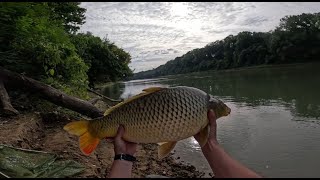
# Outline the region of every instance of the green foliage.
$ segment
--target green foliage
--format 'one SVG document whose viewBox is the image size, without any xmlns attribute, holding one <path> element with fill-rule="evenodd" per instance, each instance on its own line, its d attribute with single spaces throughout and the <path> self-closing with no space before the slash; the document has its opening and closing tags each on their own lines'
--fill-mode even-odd
<svg viewBox="0 0 320 180">
<path fill-rule="evenodd" d="M 76 32 L 84 22 L 85 18 L 84 14 L 85 10 L 78 5 L 81 3 L 71 2 L 57 2 L 23 3 L 5 2 L 0 4 L 0 40 L 0 65 L 6 68 L 19 73 L 23 73 L 28 76 L 46 83 L 71 95 L 75 95 L 84 98 L 88 98 L 86 89 L 89 83 L 92 86 L 97 83 L 120 80 L 128 77 L 132 75 L 132 71 L 128 67 L 131 57 L 128 53 L 107 40 L 103 40 L 90 34 L 76 34 Z"/>
<path fill-rule="evenodd" d="M 50 17 L 50 8 L 44 3 L 26 3 L 23 5 L 16 3 L 7 3 L 1 5 L 0 12 L 3 13 L 8 13 L 7 20 L 13 20 L 14 24 L 7 22 L 5 18 L 1 23 L 2 24 L 8 23 L 4 33 L 10 36 L 4 36 L 7 47 L 1 47 L 2 56 L 0 65 L 17 72 L 26 74 L 26 75 L 42 81 L 57 88 L 64 90 L 67 94 L 76 95 L 82 97 L 87 97 L 86 92 L 86 88 L 88 83 L 86 72 L 88 68 L 82 59 L 78 55 L 74 46 L 71 42 L 68 34 L 64 29 L 60 20 L 52 20 Z"/>
<path fill-rule="evenodd" d="M 123 79 L 132 75 L 132 72 L 128 66 L 130 62 L 131 58 L 130 54 L 129 54 L 122 49 L 109 42 L 108 40 L 102 40 L 98 37 L 96 37 L 89 33 L 85 34 L 80 33 L 72 36 L 72 40 L 75 45 L 77 49 L 78 54 L 84 59 L 86 64 L 90 67 L 88 73 L 89 78 L 90 86 L 94 86 L 94 83 L 100 83 L 119 80 Z"/>
<path fill-rule="evenodd" d="M 50 17 L 56 20 L 61 20 L 63 21 L 63 25 L 66 31 L 71 33 L 75 33 L 76 32 L 80 29 L 79 25 L 81 25 L 85 23 L 85 15 L 86 9 L 79 7 L 80 3 L 78 2 L 48 2 L 48 5 L 52 12 Z"/>
<path fill-rule="evenodd" d="M 220 41 L 213 42 L 202 48 L 193 50 L 152 70 L 136 73 L 133 77 L 134 79 L 145 78 L 150 78 L 159 76 L 209 70 L 227 69 L 266 64 L 276 64 L 302 62 L 313 61 L 319 61 L 320 57 L 320 13 L 308 14 L 304 13 L 300 15 L 290 16 L 286 16 L 280 20 L 280 24 L 274 31 L 265 33 L 261 32 L 240 32 L 235 36 L 231 35 Z"/>
<path fill-rule="evenodd" d="M 28 8 L 33 4 L 23 3 L 3 2 L 1 3 L 0 4 L 0 27 L 1 25 L 0 32 L 0 46 L 2 55 L 9 50 L 10 50 L 10 42 L 14 39 L 15 35 L 15 31 L 17 30 L 15 24 L 17 19 L 22 16 L 26 15 Z"/>
</svg>

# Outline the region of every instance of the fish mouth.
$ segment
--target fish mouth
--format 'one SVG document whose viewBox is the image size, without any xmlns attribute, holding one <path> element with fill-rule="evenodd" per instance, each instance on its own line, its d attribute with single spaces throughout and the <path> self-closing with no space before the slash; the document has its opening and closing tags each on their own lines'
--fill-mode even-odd
<svg viewBox="0 0 320 180">
<path fill-rule="evenodd" d="M 225 104 L 224 112 L 224 116 L 228 116 L 231 112 L 231 109 L 227 106 Z"/>
<path fill-rule="evenodd" d="M 231 108 L 227 107 L 227 114 L 228 116 L 231 112 Z"/>
</svg>

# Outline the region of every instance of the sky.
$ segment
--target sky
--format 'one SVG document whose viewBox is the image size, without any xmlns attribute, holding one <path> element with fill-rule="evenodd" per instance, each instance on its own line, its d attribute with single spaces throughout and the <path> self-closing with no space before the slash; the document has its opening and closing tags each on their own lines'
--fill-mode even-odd
<svg viewBox="0 0 320 180">
<path fill-rule="evenodd" d="M 320 12 L 320 2 L 82 2 L 80 6 L 87 9 L 86 14 L 86 23 L 81 27 L 80 32 L 85 32 L 89 31 L 102 38 L 106 37 L 131 55 L 132 59 L 129 66 L 135 73 L 138 72 L 152 69 L 164 64 L 168 61 L 180 56 L 195 48 L 201 48 L 208 44 L 217 40 L 221 40 L 231 34 L 234 35 L 242 31 L 266 32 L 274 29 L 279 23 L 281 18 L 287 15 L 296 15 L 304 13 L 313 13 Z"/>
</svg>

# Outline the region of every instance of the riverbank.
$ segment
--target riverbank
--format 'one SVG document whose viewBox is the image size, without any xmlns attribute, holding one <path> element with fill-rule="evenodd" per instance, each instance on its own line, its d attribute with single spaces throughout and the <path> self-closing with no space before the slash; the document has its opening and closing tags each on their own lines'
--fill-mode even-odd
<svg viewBox="0 0 320 180">
<path fill-rule="evenodd" d="M 41 110 L 23 111 L 20 115 L 12 117 L 1 117 L 0 124 L 0 143 L 15 147 L 49 152 L 57 154 L 62 159 L 69 159 L 77 161 L 86 167 L 84 172 L 75 177 L 79 177 L 104 178 L 108 176 L 114 156 L 113 148 L 113 144 L 103 141 L 99 144 L 95 152 L 88 156 L 83 155 L 79 149 L 78 138 L 65 132 L 63 126 L 72 120 L 75 116 L 65 113 L 57 108 L 55 109 L 46 109 L 46 111 Z M 180 177 L 185 178 L 190 177 L 192 178 L 203 177 L 204 173 L 199 171 L 193 166 L 176 161 L 172 154 L 162 160 L 158 160 L 157 155 L 157 144 L 146 144 L 144 145 L 138 145 L 138 150 L 136 154 L 137 160 L 133 168 L 133 177 L 140 178 L 155 174 L 170 177 Z M 106 107 L 105 102 L 99 101 L 96 106 L 103 109 Z"/>
<path fill-rule="evenodd" d="M 235 72 L 244 71 L 248 70 L 257 69 L 265 69 L 272 68 L 270 69 L 277 68 L 281 68 L 294 67 L 309 66 L 313 64 L 320 64 L 320 62 L 306 62 L 302 63 L 296 63 L 278 64 L 266 64 L 254 66 L 241 67 L 237 68 L 224 69 L 216 70 L 207 70 L 203 71 L 189 72 L 181 74 L 173 74 L 161 76 L 152 77 L 144 78 L 131 78 L 130 81 L 148 79 L 157 79 L 164 78 L 177 77 L 186 75 L 191 76 L 199 74 L 208 73 L 216 73 Z"/>
</svg>

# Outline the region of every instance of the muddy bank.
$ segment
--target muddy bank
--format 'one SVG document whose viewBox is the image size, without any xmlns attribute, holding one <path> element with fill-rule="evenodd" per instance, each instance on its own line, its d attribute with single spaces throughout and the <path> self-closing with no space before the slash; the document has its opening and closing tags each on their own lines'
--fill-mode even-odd
<svg viewBox="0 0 320 180">
<path fill-rule="evenodd" d="M 72 159 L 86 166 L 86 170 L 81 174 L 75 177 L 96 177 L 100 178 L 107 177 L 114 157 L 113 144 L 105 141 L 101 142 L 95 152 L 89 156 L 84 156 L 79 149 L 77 137 L 70 135 L 63 130 L 63 126 L 67 123 L 71 121 L 69 117 L 56 112 L 46 113 L 40 113 L 31 112 L 27 113 L 24 113 L 14 117 L 1 117 L 0 122 L 0 143 L 22 148 L 45 151 L 55 153 L 62 159 Z M 144 145 L 139 145 L 137 153 L 136 152 L 137 161 L 134 165 L 133 173 L 133 177 L 144 177 L 148 175 L 154 174 L 171 177 L 203 177 L 205 173 L 197 171 L 195 167 L 177 162 L 171 155 L 162 160 L 157 159 L 157 144 L 146 144 Z"/>
</svg>

